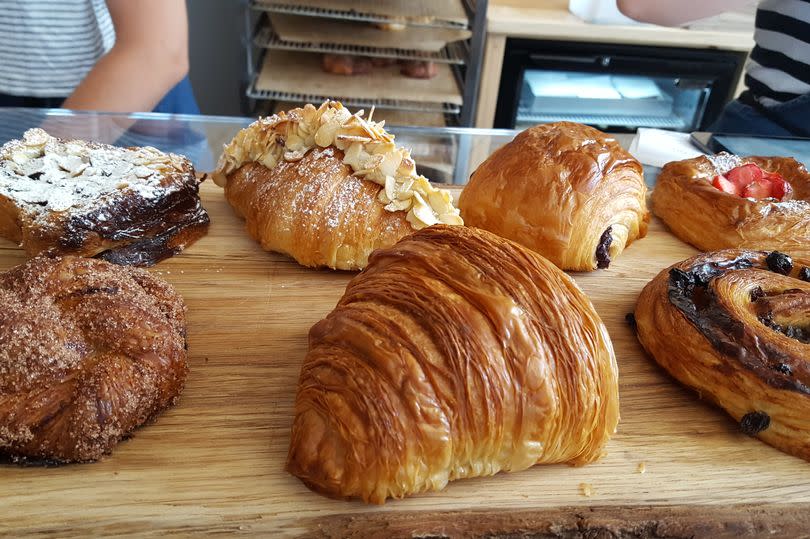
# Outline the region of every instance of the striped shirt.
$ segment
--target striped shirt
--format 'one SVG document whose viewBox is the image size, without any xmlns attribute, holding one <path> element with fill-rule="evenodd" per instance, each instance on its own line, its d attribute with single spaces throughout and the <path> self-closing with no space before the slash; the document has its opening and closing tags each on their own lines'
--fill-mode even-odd
<svg viewBox="0 0 810 539">
<path fill-rule="evenodd" d="M 751 53 L 747 68 L 745 82 L 754 97 L 763 105 L 770 106 L 810 93 L 810 0 L 764 0 L 759 3 L 755 20 L 755 46 Z"/>
<path fill-rule="evenodd" d="M 101 57 L 109 51 L 115 40 L 114 28 L 104 0 L 0 0 L 0 93 L 34 97 L 68 97 Z"/>
</svg>

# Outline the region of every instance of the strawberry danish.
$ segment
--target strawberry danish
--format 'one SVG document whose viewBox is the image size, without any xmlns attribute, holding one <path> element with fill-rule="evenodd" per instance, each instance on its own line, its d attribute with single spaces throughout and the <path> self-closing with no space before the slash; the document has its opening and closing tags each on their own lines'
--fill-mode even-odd
<svg viewBox="0 0 810 539">
<path fill-rule="evenodd" d="M 662 219 L 676 236 L 704 251 L 732 248 L 761 249 L 776 249 L 795 255 L 810 256 L 810 175 L 805 167 L 793 158 L 781 157 L 740 157 L 724 153 L 713 156 L 705 156 L 669 163 L 663 168 L 652 195 L 653 213 Z"/>
</svg>

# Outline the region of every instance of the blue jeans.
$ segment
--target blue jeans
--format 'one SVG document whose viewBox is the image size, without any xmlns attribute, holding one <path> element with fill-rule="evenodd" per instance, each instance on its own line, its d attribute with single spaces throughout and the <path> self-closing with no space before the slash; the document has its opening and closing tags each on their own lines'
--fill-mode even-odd
<svg viewBox="0 0 810 539">
<path fill-rule="evenodd" d="M 718 119 L 708 130 L 720 133 L 791 137 L 810 137 L 810 94 L 806 94 L 772 107 L 754 107 L 737 100 L 728 104 Z"/>
</svg>

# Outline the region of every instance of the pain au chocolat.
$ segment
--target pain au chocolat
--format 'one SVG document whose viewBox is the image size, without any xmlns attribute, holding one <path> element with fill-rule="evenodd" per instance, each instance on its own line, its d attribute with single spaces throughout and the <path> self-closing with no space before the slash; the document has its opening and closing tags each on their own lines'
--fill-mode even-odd
<svg viewBox="0 0 810 539">
<path fill-rule="evenodd" d="M 31 257 L 43 252 L 57 255 L 96 256 L 118 264 L 148 266 L 180 252 L 207 232 L 209 219 L 200 202 L 198 190 L 200 181 L 187 158 L 148 147 L 124 148 L 86 141 L 56 139 L 40 129 L 31 129 L 19 140 L 10 141 L 0 148 L 0 236 L 20 244 Z"/>
<path fill-rule="evenodd" d="M 543 255 L 564 270 L 587 271 L 607 267 L 630 243 L 646 235 L 649 214 L 646 207 L 646 188 L 641 164 L 604 133 L 584 125 L 568 122 L 560 122 L 537 126 L 523 131 L 484 161 L 473 174 L 459 199 L 461 215 L 467 225 L 482 228 L 518 242 Z"/>
<path fill-rule="evenodd" d="M 351 281 L 335 309 L 309 331 L 309 350 L 300 374 L 287 468 L 310 488 L 331 497 L 358 497 L 373 503 L 445 487 L 448 481 L 522 470 L 540 463 L 586 464 L 602 457 L 605 443 L 615 431 L 619 416 L 618 371 L 609 335 L 587 297 L 569 277 L 541 256 L 515 243 L 479 229 L 438 225 L 411 234 L 393 246 L 373 252 L 368 267 Z"/>
<path fill-rule="evenodd" d="M 214 177 L 217 184 L 224 187 L 225 196 L 238 215 L 244 217 L 248 233 L 267 250 L 287 254 L 304 266 L 351 270 L 363 269 L 372 250 L 392 245 L 406 234 L 437 223 L 460 225 L 462 221 L 449 193 L 434 186 L 417 172 L 409 151 L 395 145 L 393 136 L 385 131 L 383 124 L 362 118 L 362 112 L 353 115 L 338 102 L 326 102 L 318 108 L 310 105 L 256 121 L 241 131 L 225 149 Z"/>
<path fill-rule="evenodd" d="M 723 409 L 739 424 L 742 431 L 788 453 L 810 460 L 810 288 L 810 258 L 794 258 L 776 251 L 723 250 L 693 257 L 663 271 L 646 286 L 639 297 L 635 315 L 638 337 L 644 348 L 671 375 Z"/>
<path fill-rule="evenodd" d="M 704 156 L 666 164 L 659 176 L 652 196 L 653 212 L 662 219 L 676 236 L 702 250 L 709 251 L 730 248 L 777 250 L 798 256 L 810 257 L 810 175 L 805 167 L 793 158 L 779 157 L 741 157 L 722 153 L 711 157 Z"/>
<path fill-rule="evenodd" d="M 64 463 L 92 461 L 111 451 L 116 443 L 176 401 L 183 387 L 187 371 L 184 305 L 182 299 L 169 285 L 141 268 L 115 266 L 102 260 L 76 257 L 53 258 L 39 257 L 0 275 L 0 451 L 0 456 L 26 462 Z"/>
</svg>

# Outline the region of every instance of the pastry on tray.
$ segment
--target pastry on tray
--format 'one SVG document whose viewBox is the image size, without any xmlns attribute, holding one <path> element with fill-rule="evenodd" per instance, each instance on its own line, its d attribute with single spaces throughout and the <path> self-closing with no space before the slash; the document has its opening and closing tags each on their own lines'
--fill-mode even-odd
<svg viewBox="0 0 810 539">
<path fill-rule="evenodd" d="M 417 172 L 409 151 L 395 145 L 393 136 L 385 131 L 382 124 L 361 118 L 362 112 L 352 115 L 338 102 L 326 102 L 318 108 L 309 105 L 259 120 L 242 130 L 225 149 L 214 175 L 217 184 L 224 187 L 226 199 L 239 215 L 245 218 L 248 233 L 267 250 L 288 254 L 304 266 L 351 270 L 363 269 L 373 249 L 390 246 L 409 233 L 437 223 L 463 225 L 449 192 L 437 188 Z"/>
<path fill-rule="evenodd" d="M 37 257 L 0 275 L 0 394 L 0 456 L 30 463 L 61 463 L 93 461 L 110 452 L 116 443 L 176 401 L 183 387 L 187 372 L 184 305 L 181 297 L 167 284 L 143 269 L 117 266 L 98 259 L 71 257 Z"/>
<path fill-rule="evenodd" d="M 209 223 L 208 215 L 201 206 L 198 191 L 199 181 L 191 164 L 185 157 L 161 152 L 151 147 L 125 148 L 78 140 L 63 140 L 52 137 L 40 129 L 31 129 L 24 134 L 23 139 L 10 141 L 0 148 L 0 236 L 20 244 L 31 257 L 42 252 L 92 257 L 97 256 L 118 264 L 147 266 L 178 253 L 205 234 Z"/>
<path fill-rule="evenodd" d="M 586 464 L 601 458 L 605 444 L 615 431 L 619 416 L 618 371 L 609 335 L 587 297 L 568 276 L 538 254 L 481 229 L 438 225 L 418 231 L 389 248 L 374 252 L 366 269 L 351 281 L 335 309 L 309 331 L 309 349 L 300 374 L 287 468 L 310 488 L 333 498 L 361 498 L 374 504 L 420 492 L 441 489 L 451 480 L 522 470 L 540 463 Z"/>
<path fill-rule="evenodd" d="M 675 378 L 722 408 L 738 422 L 742 431 L 788 453 L 810 460 L 810 369 L 807 361 L 810 356 L 810 259 L 793 258 L 777 251 L 722 250 L 693 257 L 663 271 L 646 286 L 639 297 L 635 315 L 638 338 L 649 354 Z"/>
<path fill-rule="evenodd" d="M 646 191 L 641 164 L 619 146 L 615 140 L 588 126 L 567 122 L 560 122 L 537 126 L 523 131 L 511 142 L 500 148 L 479 166 L 462 193 L 459 202 L 462 217 L 467 225 L 483 228 L 520 243 L 543 255 L 564 270 L 587 271 L 607 267 L 631 242 L 646 235 L 649 218 L 645 199 Z"/>
<path fill-rule="evenodd" d="M 802 256 L 810 256 L 810 175 L 804 166 L 793 158 L 779 157 L 740 157 L 725 153 L 710 157 L 704 156 L 666 164 L 659 176 L 652 197 L 653 212 L 664 221 L 676 236 L 702 250 L 708 251 L 728 248 L 775 249 Z"/>
</svg>

